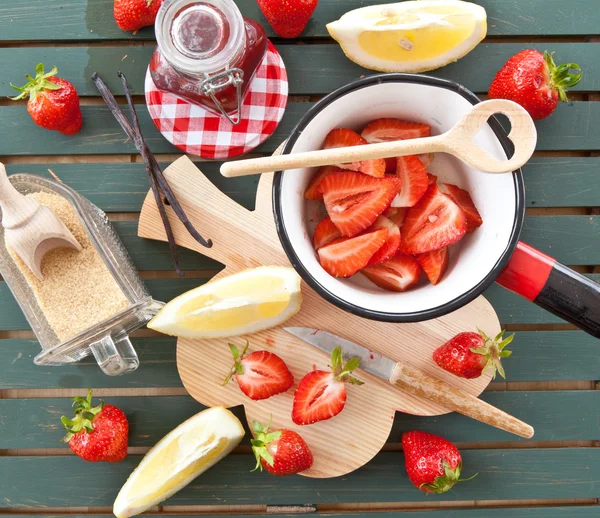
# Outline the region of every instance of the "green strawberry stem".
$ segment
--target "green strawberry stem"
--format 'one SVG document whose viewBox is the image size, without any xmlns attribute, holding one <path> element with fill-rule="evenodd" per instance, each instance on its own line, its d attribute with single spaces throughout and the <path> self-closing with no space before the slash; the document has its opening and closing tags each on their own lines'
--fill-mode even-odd
<svg viewBox="0 0 600 518">
<path fill-rule="evenodd" d="M 10 86 L 21 93 L 17 96 L 10 99 L 15 100 L 20 100 L 30 96 L 31 100 L 35 101 L 38 92 L 45 90 L 58 90 L 62 88 L 61 86 L 48 80 L 48 78 L 54 76 L 59 72 L 55 65 L 50 72 L 45 73 L 43 64 L 39 63 L 36 67 L 36 75 L 34 79 L 27 73 L 26 77 L 29 81 L 22 87 L 18 87 L 10 83 Z"/>
<path fill-rule="evenodd" d="M 577 85 L 580 81 L 582 77 L 581 69 L 579 65 L 574 63 L 566 63 L 557 66 L 553 59 L 554 52 L 551 53 L 546 50 L 544 53 L 544 59 L 548 65 L 550 76 L 550 83 L 551 87 L 557 90 L 561 101 L 566 102 L 568 101 L 567 94 L 567 88 L 571 88 Z M 574 73 L 570 73 L 571 69 L 577 72 Z"/>
<path fill-rule="evenodd" d="M 89 387 L 87 397 L 74 397 L 72 405 L 75 413 L 75 417 L 70 419 L 63 415 L 61 421 L 67 431 L 61 442 L 68 442 L 77 433 L 84 429 L 88 434 L 94 430 L 92 422 L 97 414 L 101 412 L 104 407 L 104 401 L 101 400 L 99 405 L 92 407 L 92 391 Z"/>
<path fill-rule="evenodd" d="M 453 470 L 450 467 L 447 461 L 443 460 L 444 475 L 436 477 L 433 484 L 422 483 L 419 487 L 421 489 L 425 489 L 438 494 L 444 493 L 449 490 L 457 483 L 471 480 L 478 475 L 476 474 L 466 479 L 460 479 L 462 467 L 462 463 L 459 463 L 457 467 Z"/>
<path fill-rule="evenodd" d="M 362 385 L 365 383 L 350 375 L 355 370 L 360 367 L 360 358 L 356 357 L 352 358 L 345 364 L 343 364 L 343 353 L 342 348 L 338 346 L 333 350 L 331 360 L 331 368 L 337 380 L 350 383 L 356 385 Z"/>
<path fill-rule="evenodd" d="M 272 416 L 269 422 L 265 428 L 260 422 L 256 421 L 253 422 L 253 428 L 255 432 L 255 438 L 251 440 L 252 450 L 255 456 L 257 463 L 255 467 L 252 471 L 259 469 L 262 471 L 262 458 L 272 467 L 274 463 L 274 460 L 272 456 L 265 447 L 270 443 L 282 436 L 282 431 L 267 433 L 272 421 Z"/>
<path fill-rule="evenodd" d="M 231 351 L 234 360 L 234 364 L 231 369 L 221 386 L 227 385 L 233 375 L 240 374 L 238 375 L 244 374 L 244 370 L 241 362 L 249 346 L 248 340 L 246 340 L 245 347 L 240 354 L 239 350 L 235 344 L 229 343 L 228 345 Z"/>
<path fill-rule="evenodd" d="M 506 378 L 505 372 L 500 359 L 508 357 L 512 354 L 512 351 L 506 350 L 504 348 L 514 340 L 514 333 L 503 339 L 504 331 L 502 331 L 492 339 L 485 334 L 482 330 L 478 329 L 478 331 L 484 340 L 484 346 L 477 348 L 470 348 L 471 352 L 485 356 L 487 360 L 482 372 L 489 368 L 494 370 L 494 374 L 493 375 L 495 380 L 497 371 L 504 378 Z"/>
</svg>

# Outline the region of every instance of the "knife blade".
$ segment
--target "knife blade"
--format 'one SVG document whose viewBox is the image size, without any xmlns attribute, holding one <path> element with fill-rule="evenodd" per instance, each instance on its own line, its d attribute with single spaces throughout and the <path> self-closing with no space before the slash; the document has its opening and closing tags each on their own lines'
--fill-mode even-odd
<svg viewBox="0 0 600 518">
<path fill-rule="evenodd" d="M 285 331 L 329 354 L 338 346 L 342 347 L 344 361 L 357 356 L 360 360 L 360 368 L 415 396 L 424 398 L 467 416 L 525 438 L 531 438 L 535 432 L 531 426 L 470 394 L 462 389 L 449 384 L 406 362 L 396 362 L 386 357 L 373 352 L 362 346 L 328 332 L 312 328 L 298 327 L 284 327 Z"/>
</svg>

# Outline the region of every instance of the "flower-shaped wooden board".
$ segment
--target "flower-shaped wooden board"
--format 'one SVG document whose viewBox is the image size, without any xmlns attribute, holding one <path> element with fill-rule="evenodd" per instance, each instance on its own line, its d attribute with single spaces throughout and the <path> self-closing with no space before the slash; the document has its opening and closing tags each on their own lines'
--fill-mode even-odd
<svg viewBox="0 0 600 518">
<path fill-rule="evenodd" d="M 349 386 L 346 406 L 340 414 L 332 419 L 307 426 L 297 426 L 290 420 L 294 388 L 303 375 L 316 368 L 327 369 L 329 357 L 277 327 L 260 333 L 237 338 L 204 340 L 178 339 L 177 366 L 183 382 L 190 395 L 204 405 L 229 407 L 244 405 L 248 423 L 256 420 L 267 423 L 272 415 L 272 429 L 289 428 L 301 433 L 314 455 L 314 465 L 302 475 L 318 478 L 341 476 L 362 466 L 375 456 L 388 440 L 396 411 L 420 415 L 440 415 L 449 411 L 429 401 L 412 396 L 359 369 L 356 376 L 366 383 L 361 386 Z M 169 207 L 168 214 L 178 244 L 212 258 L 227 266 L 218 277 L 261 265 L 290 265 L 276 233 L 271 204 L 272 175 L 262 175 L 258 188 L 255 211 L 246 210 L 216 188 L 188 158 L 182 156 L 165 171 L 165 176 L 191 221 L 204 237 L 213 239 L 214 247 L 204 248 L 192 239 Z M 475 395 L 479 395 L 490 382 L 490 373 L 472 381 L 458 378 L 440 369 L 432 360 L 433 350 L 459 332 L 479 327 L 491 336 L 501 331 L 497 315 L 486 299 L 481 296 L 461 309 L 438 319 L 418 323 L 398 324 L 371 321 L 349 314 L 325 301 L 304 282 L 302 310 L 284 325 L 313 327 L 331 332 L 365 346 L 394 360 L 403 360 Z M 262 401 L 252 401 L 241 392 L 234 381 L 223 387 L 222 382 L 233 364 L 228 342 L 242 346 L 247 338 L 250 343 L 249 351 L 268 350 L 278 354 L 287 364 L 295 377 L 295 386 L 287 392 Z M 166 236 L 153 195 L 149 193 L 143 207 L 138 232 L 140 237 L 166 241 Z"/>
</svg>

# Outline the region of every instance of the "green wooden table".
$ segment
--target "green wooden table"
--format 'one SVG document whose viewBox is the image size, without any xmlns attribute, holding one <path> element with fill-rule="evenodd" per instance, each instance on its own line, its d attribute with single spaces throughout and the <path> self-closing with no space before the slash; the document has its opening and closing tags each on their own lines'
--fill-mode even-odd
<svg viewBox="0 0 600 518">
<path fill-rule="evenodd" d="M 249 472 L 252 462 L 246 445 L 156 509 L 151 514 L 287 514 L 305 512 L 349 516 L 361 513 L 405 511 L 405 518 L 512 517 L 519 518 L 600 517 L 600 389 L 600 344 L 594 339 L 504 289 L 493 285 L 486 293 L 505 327 L 518 332 L 512 357 L 506 361 L 507 381 L 492 383 L 483 398 L 534 425 L 536 441 L 524 441 L 456 414 L 426 419 L 398 413 L 387 446 L 371 463 L 354 473 L 337 479 L 315 480 L 297 476 L 285 478 Z M 112 16 L 112 0 L 23 0 L 0 3 L 0 128 L 0 159 L 11 173 L 26 172 L 47 176 L 49 168 L 109 214 L 154 297 L 164 301 L 211 278 L 221 266 L 187 251 L 181 252 L 186 279 L 175 278 L 167 245 L 136 238 L 137 218 L 147 186 L 143 164 L 98 96 L 90 77 L 96 70 L 117 93 L 121 91 L 115 72 L 120 69 L 128 76 L 139 104 L 143 104 L 143 78 L 153 46 L 153 31 L 147 28 L 133 35 L 118 30 Z M 134 341 L 142 362 L 137 372 L 122 378 L 107 378 L 90 360 L 73 367 L 35 367 L 31 361 L 40 348 L 5 284 L 0 281 L 0 515 L 76 515 L 92 517 L 109 514 L 117 492 L 142 455 L 168 431 L 202 408 L 183 389 L 175 366 L 175 341 L 144 330 L 136 333 Z M 526 47 L 555 50 L 557 61 L 577 61 L 585 71 L 582 81 L 551 118 L 538 123 L 539 139 L 535 156 L 524 169 L 528 207 L 523 239 L 594 279 L 600 278 L 599 200 L 600 186 L 600 14 L 598 0 L 478 0 L 488 10 L 488 38 L 461 61 L 432 74 L 457 81 L 483 96 L 496 71 L 509 56 Z M 374 0 L 322 0 L 300 41 L 274 40 L 288 68 L 291 97 L 286 114 L 276 134 L 256 151 L 271 153 L 312 103 L 326 93 L 369 72 L 350 62 L 327 36 L 325 24 L 352 8 L 379 2 Z M 70 410 L 70 398 L 88 387 L 125 410 L 131 421 L 130 454 L 125 463 L 89 465 L 73 455 L 61 442 L 60 416 Z M 22 104 L 9 101 L 9 82 L 17 83 L 41 61 L 58 65 L 62 76 L 73 82 L 83 98 L 84 129 L 77 137 L 67 137 L 35 127 Z M 442 434 L 462 447 L 466 474 L 479 472 L 479 477 L 440 496 L 427 496 L 413 488 L 405 475 L 399 441 L 401 431 L 416 428 Z M 245 206 L 252 207 L 257 178 L 226 180 L 218 175 L 219 163 L 206 163 L 201 167 L 220 188 Z M 161 162 L 168 163 L 179 154 L 156 130 L 143 106 L 139 110 L 146 138 Z M 238 0 L 243 13 L 267 25 L 253 0 Z M 356 423 L 356 434 L 368 433 L 368 423 Z"/>
</svg>

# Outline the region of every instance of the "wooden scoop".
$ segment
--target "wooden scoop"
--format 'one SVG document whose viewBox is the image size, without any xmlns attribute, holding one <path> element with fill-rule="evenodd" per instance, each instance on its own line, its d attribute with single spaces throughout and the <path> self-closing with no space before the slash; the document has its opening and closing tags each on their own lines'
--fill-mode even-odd
<svg viewBox="0 0 600 518">
<path fill-rule="evenodd" d="M 43 280 L 41 269 L 41 263 L 44 256 L 48 251 L 57 248 L 73 248 L 80 251 L 81 246 L 62 221 L 51 209 L 41 204 L 32 197 L 28 197 L 18 192 L 12 185 L 8 179 L 4 165 L 0 162 L 0 207 L 2 211 L 2 226 L 4 227 L 6 244 L 12 248 L 39 280 Z"/>
<path fill-rule="evenodd" d="M 514 171 L 526 163 L 533 154 L 537 139 L 536 129 L 532 119 L 525 109 L 510 100 L 495 99 L 482 102 L 474 106 L 456 125 L 446 132 L 438 136 L 322 150 L 237 161 L 227 162 L 221 166 L 221 174 L 226 177 L 234 177 L 285 170 L 355 162 L 367 160 L 435 152 L 445 152 L 455 156 L 476 170 L 489 173 L 505 173 Z M 474 143 L 473 138 L 490 117 L 498 112 L 507 116 L 511 124 L 511 130 L 508 136 L 514 145 L 514 155 L 508 160 L 500 160 L 493 157 L 487 152 Z"/>
</svg>

